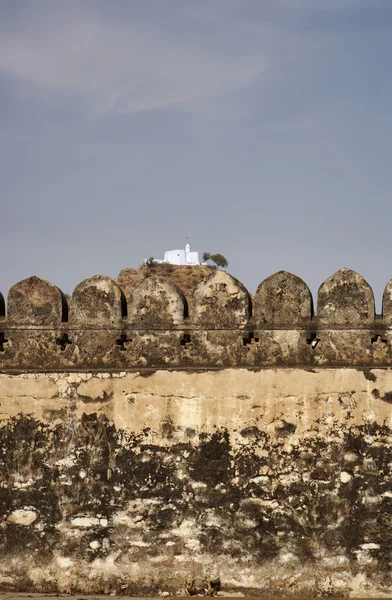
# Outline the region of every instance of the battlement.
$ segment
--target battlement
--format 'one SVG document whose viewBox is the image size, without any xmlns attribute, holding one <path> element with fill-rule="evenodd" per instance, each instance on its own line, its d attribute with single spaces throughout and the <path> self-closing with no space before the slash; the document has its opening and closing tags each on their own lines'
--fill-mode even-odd
<svg viewBox="0 0 392 600">
<path fill-rule="evenodd" d="M 381 315 L 376 315 L 373 290 L 360 275 L 345 268 L 320 285 L 315 315 L 311 291 L 301 279 L 282 270 L 262 281 L 253 298 L 241 283 L 223 271 L 213 271 L 198 283 L 180 290 L 169 278 L 155 276 L 157 268 L 136 287 L 121 284 L 98 274 L 77 285 L 70 300 L 54 285 L 34 276 L 11 287 L 6 305 L 0 296 L 0 475 L 2 482 L 2 542 L 0 546 L 1 581 L 6 591 L 153 596 L 164 592 L 174 595 L 212 595 L 221 587 L 225 595 L 320 597 L 392 597 L 390 503 L 392 496 L 392 280 L 385 287 Z"/>
<path fill-rule="evenodd" d="M 148 277 L 127 297 L 117 283 L 108 277 L 97 275 L 79 283 L 69 301 L 58 287 L 35 276 L 18 283 L 9 290 L 7 305 L 0 293 L 0 369 L 62 370 L 77 369 L 204 368 L 290 366 L 350 366 L 379 367 L 392 365 L 392 279 L 384 290 L 381 315 L 376 315 L 373 291 L 367 282 L 357 273 L 343 267 L 319 287 L 316 315 L 311 292 L 303 280 L 283 270 L 265 279 L 258 287 L 254 299 L 238 280 L 223 271 L 215 271 L 199 284 L 189 302 L 179 288 L 164 277 Z"/>
</svg>

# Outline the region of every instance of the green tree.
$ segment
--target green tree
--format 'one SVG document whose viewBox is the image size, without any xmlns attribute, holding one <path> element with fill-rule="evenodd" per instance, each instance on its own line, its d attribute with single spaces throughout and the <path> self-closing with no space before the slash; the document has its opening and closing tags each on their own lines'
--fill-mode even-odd
<svg viewBox="0 0 392 600">
<path fill-rule="evenodd" d="M 215 262 L 218 266 L 223 268 L 227 268 L 228 264 L 229 264 L 228 261 L 225 256 L 219 253 L 217 253 L 210 256 L 211 260 Z"/>
</svg>

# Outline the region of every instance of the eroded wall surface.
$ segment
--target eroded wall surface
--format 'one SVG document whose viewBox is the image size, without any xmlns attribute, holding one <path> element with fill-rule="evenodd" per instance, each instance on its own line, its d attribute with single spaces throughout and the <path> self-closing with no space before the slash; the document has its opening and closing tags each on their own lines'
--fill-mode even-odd
<svg viewBox="0 0 392 600">
<path fill-rule="evenodd" d="M 127 297 L 117 283 L 105 276 L 96 275 L 80 283 L 68 300 L 55 285 L 34 276 L 16 284 L 10 289 L 6 306 L 0 293 L 0 370 L 103 370 L 145 368 L 161 369 L 176 368 L 210 368 L 245 367 L 254 368 L 284 366 L 311 367 L 392 367 L 392 280 L 387 284 L 384 292 L 381 315 L 376 315 L 373 291 L 363 277 L 348 269 L 341 269 L 319 287 L 316 316 L 313 310 L 313 300 L 309 288 L 300 278 L 282 270 L 261 282 L 253 299 L 240 281 L 221 271 L 215 271 L 197 286 L 189 303 L 180 289 L 169 280 L 161 277 L 148 277 Z"/>
<path fill-rule="evenodd" d="M 392 594 L 391 569 L 392 436 L 391 429 L 392 375 L 391 369 L 315 368 L 278 368 L 257 369 L 104 371 L 0 373 L 0 511 L 0 587 L 11 590 L 32 591 L 135 593 L 182 592 L 193 578 L 221 579 L 223 591 L 238 590 L 251 595 L 343 595 L 377 597 Z"/>
<path fill-rule="evenodd" d="M 392 335 L 392 279 L 385 287 L 381 314 L 376 316 L 373 291 L 361 275 L 343 268 L 320 285 L 315 315 L 311 292 L 301 279 L 283 270 L 262 281 L 253 299 L 241 283 L 223 271 L 213 271 L 188 297 L 168 279 L 150 276 L 129 292 L 108 277 L 97 275 L 80 283 L 68 299 L 55 285 L 33 276 L 11 287 L 6 304 L 0 293 L 0 589 L 16 591 L 145 594 L 217 591 L 219 578 L 224 593 L 239 592 L 250 595 L 334 595 L 379 597 L 392 595 L 391 475 Z"/>
</svg>

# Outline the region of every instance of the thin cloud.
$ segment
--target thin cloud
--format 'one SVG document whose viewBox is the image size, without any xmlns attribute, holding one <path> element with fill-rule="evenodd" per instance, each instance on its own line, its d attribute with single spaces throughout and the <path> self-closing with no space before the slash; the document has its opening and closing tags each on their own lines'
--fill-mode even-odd
<svg viewBox="0 0 392 600">
<path fill-rule="evenodd" d="M 216 96 L 224 91 L 242 88 L 265 69 L 265 61 L 259 56 L 228 58 L 198 47 L 181 43 L 168 34 L 140 24 L 128 23 L 122 26 L 117 22 L 101 21 L 87 17 L 64 19 L 58 15 L 51 18 L 49 22 L 30 24 L 26 27 L 0 37 L 0 71 L 14 77 L 39 90 L 58 92 L 66 91 L 87 99 L 96 114 L 128 113 L 194 102 Z"/>
<path fill-rule="evenodd" d="M 269 0 L 270 4 L 275 7 L 293 10 L 297 9 L 302 10 L 313 10 L 328 11 L 341 10 L 349 8 L 354 8 L 357 10 L 364 7 L 371 7 L 376 8 L 384 4 L 384 0 Z"/>
</svg>

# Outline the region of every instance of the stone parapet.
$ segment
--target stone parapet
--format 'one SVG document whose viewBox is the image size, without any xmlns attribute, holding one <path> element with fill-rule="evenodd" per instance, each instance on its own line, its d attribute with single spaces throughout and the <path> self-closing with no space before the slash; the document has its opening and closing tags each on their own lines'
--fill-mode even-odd
<svg viewBox="0 0 392 600">
<path fill-rule="evenodd" d="M 376 315 L 373 292 L 368 283 L 356 272 L 343 268 L 319 286 L 316 315 L 310 290 L 300 278 L 284 271 L 271 275 L 260 284 L 253 299 L 241 283 L 223 271 L 216 271 L 199 284 L 189 302 L 173 283 L 163 277 L 149 277 L 126 296 L 118 284 L 106 276 L 96 275 L 80 283 L 69 300 L 57 287 L 35 276 L 14 285 L 9 291 L 7 308 L 0 294 L 0 369 L 60 370 L 79 369 L 202 368 L 293 366 L 354 366 L 375 367 L 392 366 L 392 282 L 388 283 L 384 291 L 382 315 Z"/>
</svg>

